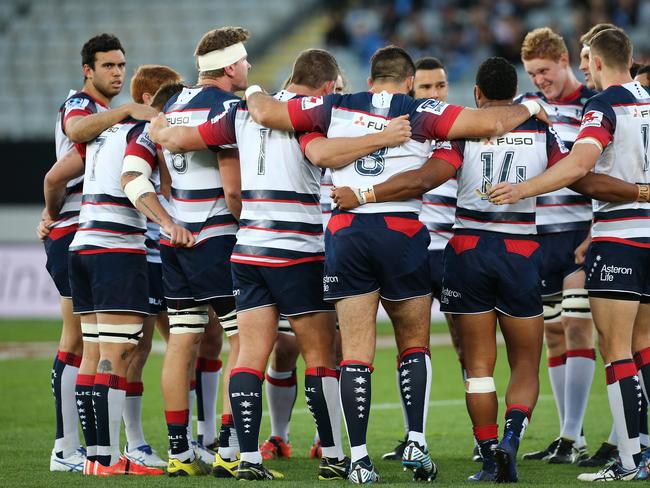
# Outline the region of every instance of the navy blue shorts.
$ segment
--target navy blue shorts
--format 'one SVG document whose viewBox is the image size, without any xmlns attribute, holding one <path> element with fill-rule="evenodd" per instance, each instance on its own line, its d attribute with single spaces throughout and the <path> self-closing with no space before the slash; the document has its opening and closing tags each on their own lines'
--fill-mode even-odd
<svg viewBox="0 0 650 488">
<path fill-rule="evenodd" d="M 442 291 L 444 250 L 428 251 L 428 258 L 431 287 L 431 291 L 434 299 L 440 300 Z"/>
<path fill-rule="evenodd" d="M 222 297 L 233 297 L 233 291 L 230 259 L 235 242 L 235 236 L 228 235 L 210 238 L 191 248 L 180 248 L 160 245 L 163 272 L 164 294 L 167 299 L 193 299 L 199 301 Z"/>
<path fill-rule="evenodd" d="M 149 281 L 149 297 L 150 315 L 156 315 L 167 310 L 167 305 L 164 297 L 162 271 L 162 264 L 158 263 L 147 262 Z"/>
<path fill-rule="evenodd" d="M 430 295 L 431 285 L 429 276 L 428 257 L 429 232 L 414 213 L 368 214 L 358 214 L 334 211 L 330 220 L 325 235 L 326 258 L 323 282 L 325 299 L 334 300 L 379 291 L 382 298 L 395 301 Z"/>
<path fill-rule="evenodd" d="M 150 310 L 148 296 L 148 275 L 146 258 L 144 254 L 111 252 L 107 253 L 87 254 L 69 253 L 69 269 L 74 313 L 117 312 L 132 312 L 148 315 Z"/>
<path fill-rule="evenodd" d="M 537 239 L 541 247 L 541 262 L 542 296 L 552 296 L 562 292 L 564 279 L 582 268 L 582 265 L 575 264 L 575 259 L 574 250 L 589 236 L 589 229 L 584 230 L 580 230 L 538 235 Z"/>
<path fill-rule="evenodd" d="M 308 313 L 334 311 L 334 306 L 323 301 L 323 262 L 307 262 L 290 266 L 280 267 L 269 267 L 237 263 L 232 263 L 233 284 L 237 310 L 238 313 L 257 308 L 274 305 L 283 316 L 294 316 Z"/>
<path fill-rule="evenodd" d="M 75 235 L 74 230 L 56 239 L 48 237 L 43 241 L 47 259 L 46 264 L 46 268 L 52 279 L 61 297 L 66 298 L 71 298 L 72 294 L 70 286 L 70 282 L 68 262 L 68 249 Z"/>
<path fill-rule="evenodd" d="M 592 242 L 588 251 L 585 262 L 585 270 L 587 275 L 585 288 L 589 291 L 590 297 L 597 297 L 640 301 L 644 303 L 650 303 L 650 249 L 633 246 L 613 242 L 599 241 Z"/>
<path fill-rule="evenodd" d="M 537 242 L 529 237 L 489 232 L 473 231 L 461 232 L 457 231 L 448 244 L 444 252 L 444 271 L 441 301 L 441 311 L 456 314 L 472 314 L 488 312 L 494 310 L 518 318 L 528 318 L 538 316 L 543 313 L 539 270 L 540 250 Z"/>
</svg>

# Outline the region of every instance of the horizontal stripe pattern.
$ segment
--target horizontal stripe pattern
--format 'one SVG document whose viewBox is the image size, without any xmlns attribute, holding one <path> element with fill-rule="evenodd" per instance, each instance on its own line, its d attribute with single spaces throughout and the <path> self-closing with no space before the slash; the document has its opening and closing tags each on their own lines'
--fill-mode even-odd
<svg viewBox="0 0 650 488">
<path fill-rule="evenodd" d="M 535 221 L 535 213 L 521 212 L 485 212 L 458 207 L 456 211 L 456 216 L 454 228 L 459 229 L 466 229 L 489 230 L 495 232 L 499 232 L 517 234 L 536 234 Z"/>
<path fill-rule="evenodd" d="M 453 178 L 423 195 L 422 208 L 420 214 L 420 221 L 426 225 L 429 231 L 430 239 L 428 250 L 432 251 L 437 250 L 444 250 L 449 240 L 453 236 L 452 229 L 456 213 L 458 187 L 457 180 Z"/>
<path fill-rule="evenodd" d="M 273 267 L 279 267 L 300 264 L 305 262 L 324 261 L 324 251 L 318 252 L 311 252 L 291 251 L 287 249 L 262 246 L 264 245 L 255 246 L 241 245 L 238 240 L 231 256 L 231 261 L 235 263 Z"/>
<path fill-rule="evenodd" d="M 640 244 L 647 244 L 650 240 L 650 207 L 648 204 L 633 203 L 622 205 L 627 208 L 621 208 L 622 204 L 608 204 L 612 210 L 601 210 L 594 212 L 594 221 L 592 229 L 592 240 L 610 240 L 616 242 L 627 243 L 631 245 Z"/>
</svg>

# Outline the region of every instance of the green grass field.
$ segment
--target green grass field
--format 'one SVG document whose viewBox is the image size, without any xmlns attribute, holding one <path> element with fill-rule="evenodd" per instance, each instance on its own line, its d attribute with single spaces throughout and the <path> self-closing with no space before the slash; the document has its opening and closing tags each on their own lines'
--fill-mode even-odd
<svg viewBox="0 0 650 488">
<path fill-rule="evenodd" d="M 51 358 L 44 359 L 13 359 L 0 361 L 0 417 L 2 424 L 0 431 L 0 487 L 38 487 L 117 486 L 143 487 L 229 485 L 235 481 L 210 478 L 179 479 L 127 477 L 106 479 L 84 478 L 79 474 L 50 473 L 48 468 L 54 433 L 53 404 L 50 386 Z M 435 484 L 441 486 L 469 486 L 465 479 L 480 467 L 470 460 L 472 445 L 470 421 L 466 412 L 458 362 L 451 347 L 433 347 L 432 352 L 433 379 L 427 437 L 433 458 L 438 463 L 440 472 Z M 373 405 L 370 421 L 368 445 L 384 484 L 410 484 L 410 474 L 403 472 L 397 463 L 380 461 L 380 454 L 392 448 L 403 435 L 402 419 L 395 379 L 395 351 L 386 349 L 378 351 L 373 378 Z M 302 486 L 321 483 L 316 481 L 317 462 L 306 459 L 314 431 L 313 421 L 305 408 L 304 397 L 299 390 L 291 427 L 293 460 L 268 463 L 272 467 L 285 473 L 285 480 L 274 482 L 282 486 Z M 147 439 L 161 455 L 166 452 L 166 433 L 159 382 L 162 356 L 152 355 L 144 371 L 145 397 L 143 409 L 143 422 Z M 543 447 L 558 434 L 557 418 L 546 373 L 543 367 L 540 398 L 520 451 L 525 452 Z M 601 364 L 597 369 L 584 428 L 591 448 L 596 449 L 608 434 L 611 425 Z M 575 477 L 582 471 L 576 466 L 553 466 L 532 462 L 519 462 L 522 486 L 544 485 L 567 486 L 580 484 Z M 0 343 L 38 341 L 55 341 L 58 337 L 58 325 L 50 321 L 16 321 L 0 320 Z M 495 376 L 498 390 L 503 395 L 508 377 L 504 350 L 500 349 L 500 358 Z M 263 419 L 262 436 L 268 435 L 270 427 L 267 416 Z M 432 330 L 442 333 L 444 325 L 436 324 Z M 381 333 L 389 333 L 390 327 L 384 324 L 380 328 Z"/>
</svg>

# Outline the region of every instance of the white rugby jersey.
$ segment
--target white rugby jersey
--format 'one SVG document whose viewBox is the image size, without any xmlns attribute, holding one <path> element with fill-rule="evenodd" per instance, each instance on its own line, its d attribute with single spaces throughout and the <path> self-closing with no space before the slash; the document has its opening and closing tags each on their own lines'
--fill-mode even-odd
<svg viewBox="0 0 650 488">
<path fill-rule="evenodd" d="M 84 158 L 87 144 L 73 144 L 66 135 L 64 131 L 64 124 L 70 117 L 85 116 L 108 110 L 109 108 L 86 93 L 71 90 L 66 100 L 59 109 L 55 129 L 56 156 L 58 160 L 75 147 Z M 63 204 L 52 228 L 50 238 L 56 238 L 57 234 L 72 232 L 77 227 L 81 203 L 83 184 L 83 175 L 69 181 L 66 186 L 66 191 Z"/>
<path fill-rule="evenodd" d="M 236 244 L 231 257 L 231 262 L 264 266 L 287 266 L 310 261 L 324 261 L 324 247 L 320 188 L 321 170 L 309 162 L 304 155 L 296 133 L 268 129 L 254 122 L 243 101 L 227 113 L 199 126 L 199 132 L 210 149 L 217 150 L 225 145 L 238 143 L 240 159 L 242 194 L 242 210 Z M 282 91 L 275 95 L 276 99 L 284 101 L 294 98 L 295 94 L 286 91 Z"/>
<path fill-rule="evenodd" d="M 331 217 L 332 209 L 332 200 L 330 196 L 333 187 L 331 170 L 328 168 L 322 169 L 321 182 L 321 195 L 320 202 L 322 211 L 323 223 L 324 230 L 327 226 Z"/>
<path fill-rule="evenodd" d="M 445 139 L 453 123 L 463 107 L 451 105 L 432 99 L 415 100 L 403 94 L 391 94 L 385 91 L 380 93 L 363 92 L 345 95 L 333 94 L 322 97 L 312 97 L 290 100 L 288 106 L 294 130 L 308 132 L 317 131 L 332 137 L 354 137 L 382 131 L 392 118 L 408 114 L 412 131 L 412 139 L 399 147 L 383 148 L 344 167 L 332 170 L 332 178 L 334 186 L 368 187 L 385 181 L 394 175 L 419 168 L 426 162 L 431 151 L 431 139 Z M 420 212 L 421 198 L 402 201 L 372 203 L 357 207 L 350 212 L 358 213 Z"/>
<path fill-rule="evenodd" d="M 631 183 L 650 184 L 650 93 L 639 82 L 630 82 L 623 85 L 614 85 L 589 100 L 585 106 L 580 130 L 577 139 L 594 138 L 599 141 L 604 149 L 594 168 L 594 172 L 606 174 Z M 592 242 L 609 241 L 639 247 L 650 248 L 650 202 L 612 203 L 593 200 L 593 211 Z"/>
<path fill-rule="evenodd" d="M 145 254 L 145 242 L 146 218 L 132 204 L 125 194 L 121 186 L 121 176 L 124 155 L 128 142 L 134 135 L 131 131 L 138 122 L 132 119 L 126 119 L 102 132 L 97 138 L 87 144 L 86 163 L 81 210 L 79 217 L 79 227 L 70 246 L 70 251 L 85 254 L 92 254 L 106 252 L 123 252 Z"/>
<path fill-rule="evenodd" d="M 235 234 L 237 230 L 237 221 L 227 207 L 216 156 L 210 151 L 194 151 L 183 154 L 173 154 L 165 150 L 164 155 L 171 177 L 171 189 L 170 214 L 178 224 L 193 232 L 197 244 L 212 237 Z M 178 94 L 171 97 L 164 109 L 169 125 L 197 126 L 224 112 L 232 105 L 238 103 L 239 97 L 213 86 L 199 86 L 191 88 L 185 88 Z M 162 232 L 161 245 L 169 245 L 169 237 Z"/>
<path fill-rule="evenodd" d="M 541 173 L 548 167 L 565 157 L 569 152 L 553 129 L 536 119 L 530 119 L 502 137 L 439 142 L 432 156 L 447 161 L 457 169 L 458 193 L 454 229 L 471 229 L 512 234 L 536 234 L 535 217 L 535 198 L 522 199 L 517 204 L 503 205 L 496 205 L 489 202 L 487 194 L 490 187 L 500 182 L 520 183 Z"/>
<path fill-rule="evenodd" d="M 456 178 L 452 178 L 441 185 L 429 191 L 422 196 L 423 200 L 419 220 L 427 226 L 431 240 L 427 250 L 431 251 L 444 250 L 449 240 L 453 235 L 453 225 L 455 218 L 457 199 L 458 184 Z"/>
<path fill-rule="evenodd" d="M 567 188 L 560 189 L 537 197 L 537 233 L 542 234 L 553 233 L 577 230 L 585 230 L 590 227 L 592 215 L 591 199 Z M 537 100 L 547 113 L 556 131 L 568 149 L 571 149 L 579 131 L 583 108 L 588 99 L 597 93 L 582 85 L 574 93 L 562 100 L 549 100 L 540 92 L 523 94 L 514 101 Z"/>
</svg>

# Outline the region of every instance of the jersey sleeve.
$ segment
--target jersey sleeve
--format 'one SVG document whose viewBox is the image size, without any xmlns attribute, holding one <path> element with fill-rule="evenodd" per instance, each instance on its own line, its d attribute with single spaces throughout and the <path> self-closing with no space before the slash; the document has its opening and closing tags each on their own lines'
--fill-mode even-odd
<svg viewBox="0 0 650 488">
<path fill-rule="evenodd" d="M 326 137 L 325 135 L 319 132 L 310 132 L 308 133 L 303 133 L 299 135 L 298 140 L 303 154 L 305 154 L 307 145 L 313 140 Z"/>
<path fill-rule="evenodd" d="M 458 141 L 441 141 L 437 142 L 431 155 L 431 158 L 438 158 L 450 164 L 457 170 L 461 167 L 464 159 L 464 141 L 460 140 Z"/>
<path fill-rule="evenodd" d="M 235 121 L 237 110 L 243 109 L 239 103 L 230 107 L 228 111 L 222 112 L 213 118 L 198 126 L 198 130 L 201 137 L 211 151 L 218 151 L 226 146 L 231 146 L 236 143 Z"/>
<path fill-rule="evenodd" d="M 592 138 L 597 140 L 601 145 L 603 149 L 612 141 L 616 126 L 616 116 L 611 106 L 597 97 L 588 101 L 584 108 L 582 120 L 579 132 L 576 141 L 587 138 Z"/>
<path fill-rule="evenodd" d="M 125 156 L 136 156 L 146 161 L 151 166 L 152 170 L 156 168 L 158 164 L 157 155 L 158 146 L 148 137 L 148 129 L 149 123 L 146 124 L 138 124 L 130 130 L 127 136 L 127 146 L 125 152 Z"/>
<path fill-rule="evenodd" d="M 293 98 L 287 102 L 289 115 L 294 130 L 298 132 L 319 132 L 323 134 L 327 133 L 331 119 L 331 113 L 334 102 L 340 95 L 333 94 L 322 97 L 307 97 Z"/>
<path fill-rule="evenodd" d="M 97 112 L 96 105 L 89 97 L 81 93 L 78 93 L 67 99 L 63 107 L 62 126 L 63 131 L 65 134 L 65 128 L 68 121 L 74 117 L 91 115 Z"/>
<path fill-rule="evenodd" d="M 446 140 L 450 129 L 464 107 L 455 105 L 451 105 L 434 99 L 420 99 L 414 101 L 414 108 L 411 113 L 411 122 L 413 134 L 417 134 L 423 139 Z"/>
<path fill-rule="evenodd" d="M 552 166 L 568 155 L 569 151 L 556 131 L 551 127 L 547 125 L 546 134 L 546 145 L 547 163 L 547 167 Z"/>
</svg>

